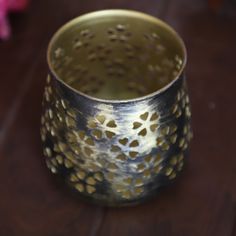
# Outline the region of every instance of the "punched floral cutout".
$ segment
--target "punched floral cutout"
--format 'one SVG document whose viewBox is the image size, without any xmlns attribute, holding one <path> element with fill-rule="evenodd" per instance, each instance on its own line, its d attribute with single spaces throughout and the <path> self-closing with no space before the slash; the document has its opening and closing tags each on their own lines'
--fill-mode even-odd
<svg viewBox="0 0 236 236">
<path fill-rule="evenodd" d="M 106 138 L 111 139 L 116 135 L 116 131 L 117 125 L 115 121 L 107 119 L 106 116 L 101 114 L 102 115 L 98 115 L 94 118 L 90 118 L 88 121 L 88 125 L 87 123 L 88 128 L 92 129 L 92 131 L 91 133 L 94 138 L 99 140 L 103 138 Z"/>
<path fill-rule="evenodd" d="M 146 179 L 150 178 L 151 174 L 155 175 L 160 173 L 161 169 L 162 171 L 163 166 L 162 161 L 163 163 L 163 157 L 160 153 L 156 153 L 158 154 L 152 155 L 150 154 L 145 156 L 141 162 L 134 166 L 136 167 L 131 166 L 132 170 L 134 167 L 134 171 L 138 173 L 142 174 L 142 178 Z"/>
<path fill-rule="evenodd" d="M 148 132 L 154 132 L 156 131 L 158 127 L 158 123 L 159 115 L 158 116 L 157 112 L 149 113 L 151 112 L 146 112 L 142 114 L 138 117 L 140 118 L 139 121 L 137 121 L 133 122 L 133 129 L 136 130 L 139 136 L 146 136 Z"/>
<path fill-rule="evenodd" d="M 76 131 L 72 130 L 74 131 L 68 131 L 66 134 L 66 138 L 72 151 L 77 155 L 82 154 L 82 156 L 86 157 L 90 157 L 94 152 L 95 143 L 94 142 L 92 138 L 87 135 L 86 135 L 85 131 L 81 130 Z"/>
<path fill-rule="evenodd" d="M 111 152 L 117 152 L 119 153 L 116 158 L 122 160 L 127 160 L 127 157 L 134 159 L 138 156 L 139 152 L 138 150 L 139 142 L 138 140 L 128 140 L 128 138 L 124 137 L 125 138 L 120 138 L 117 145 L 112 145 L 111 150 Z M 122 151 L 124 150 L 129 150 L 126 152 Z"/>
<path fill-rule="evenodd" d="M 89 174 L 85 171 L 80 168 L 76 168 L 76 170 L 70 174 L 69 179 L 69 180 L 74 188 L 78 191 L 80 192 L 84 192 L 88 194 L 92 194 L 96 192 L 96 185 L 100 182 L 102 182 L 104 178 L 102 173 L 100 172 L 95 172 L 93 175 Z"/>
<path fill-rule="evenodd" d="M 90 44 L 91 40 L 95 37 L 94 33 L 92 32 L 88 29 L 85 29 L 81 31 L 79 36 L 74 39 L 74 44 L 73 46 L 75 50 L 79 50 L 83 48 L 86 48 L 91 45 Z"/>
<path fill-rule="evenodd" d="M 172 123 L 173 124 L 167 124 L 164 126 L 159 127 L 158 132 L 159 134 L 156 140 L 156 143 L 157 147 L 161 148 L 162 151 L 168 151 L 171 145 L 175 144 L 177 141 L 177 139 L 178 137 L 176 132 L 178 128 L 176 124 Z"/>
<path fill-rule="evenodd" d="M 181 154 L 171 157 L 169 161 L 169 165 L 165 167 L 163 171 L 164 171 L 164 173 L 169 179 L 173 179 L 177 176 L 177 172 L 180 172 L 182 170 L 184 163 L 184 156 L 181 152 Z"/>
<path fill-rule="evenodd" d="M 171 113 L 177 118 L 179 118 L 182 114 L 186 115 L 184 116 L 189 119 L 191 116 L 191 112 L 190 108 L 189 97 L 186 90 L 183 88 L 179 91 L 178 92 L 176 98 L 176 100 L 171 109 Z"/>
<path fill-rule="evenodd" d="M 139 197 L 144 191 L 144 186 L 143 188 L 144 183 L 142 179 L 140 178 L 133 178 L 133 176 L 127 176 L 123 178 L 121 182 L 114 185 L 113 188 L 117 193 L 121 195 L 122 198 L 127 199 Z"/>
<path fill-rule="evenodd" d="M 179 148 L 183 150 L 183 151 L 187 149 L 191 139 L 192 139 L 193 136 L 190 124 L 186 124 L 183 128 L 183 135 L 179 140 L 178 144 Z"/>
<path fill-rule="evenodd" d="M 112 27 L 107 30 L 107 32 L 109 36 L 108 36 L 110 41 L 113 42 L 119 42 L 123 43 L 127 41 L 130 38 L 131 34 L 128 30 L 127 32 L 127 26 L 122 24 L 118 24 L 114 27 Z"/>
<path fill-rule="evenodd" d="M 55 142 L 54 145 L 53 149 L 51 149 L 48 147 L 45 149 L 44 154 L 44 155 L 48 157 L 46 161 L 46 163 L 48 167 L 53 173 L 57 173 L 59 168 L 63 167 L 69 169 L 75 166 L 77 166 L 79 165 L 79 161 L 76 157 L 71 151 L 68 145 L 65 143 L 61 141 L 57 141 L 59 142 Z"/>
</svg>

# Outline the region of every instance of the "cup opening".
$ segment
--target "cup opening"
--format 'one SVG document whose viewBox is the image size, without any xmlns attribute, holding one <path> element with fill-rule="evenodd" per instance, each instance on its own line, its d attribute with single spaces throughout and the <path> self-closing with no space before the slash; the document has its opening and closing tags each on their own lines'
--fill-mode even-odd
<svg viewBox="0 0 236 236">
<path fill-rule="evenodd" d="M 155 18 L 142 13 L 124 10 L 105 10 L 84 15 L 73 20 L 61 28 L 54 36 L 49 46 L 48 53 L 48 61 L 50 69 L 56 78 L 75 90 L 79 93 L 87 95 L 94 98 L 108 100 L 120 100 L 135 99 L 161 90 L 177 79 L 182 72 L 186 62 L 186 51 L 183 43 L 179 36 L 167 25 L 163 22 Z"/>
</svg>

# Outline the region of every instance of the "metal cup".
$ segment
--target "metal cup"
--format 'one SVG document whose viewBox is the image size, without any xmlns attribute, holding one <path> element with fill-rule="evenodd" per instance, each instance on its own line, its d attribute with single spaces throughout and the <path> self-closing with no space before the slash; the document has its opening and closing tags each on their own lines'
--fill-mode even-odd
<svg viewBox="0 0 236 236">
<path fill-rule="evenodd" d="M 53 36 L 48 49 L 48 57 L 49 73 L 43 99 L 43 112 L 41 122 L 41 136 L 47 165 L 53 174 L 59 174 L 68 185 L 87 200 L 105 205 L 118 206 L 138 203 L 156 194 L 160 187 L 173 181 L 183 168 L 191 137 L 190 116 L 190 108 L 184 73 L 186 62 L 186 50 L 182 41 L 175 31 L 162 21 L 146 14 L 125 10 L 104 10 L 83 15 L 71 21 L 65 25 Z"/>
</svg>

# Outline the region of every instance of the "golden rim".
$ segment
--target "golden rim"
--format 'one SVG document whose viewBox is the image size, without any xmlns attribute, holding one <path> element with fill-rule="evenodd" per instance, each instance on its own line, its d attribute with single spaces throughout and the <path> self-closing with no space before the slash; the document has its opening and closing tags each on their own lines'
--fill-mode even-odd
<svg viewBox="0 0 236 236">
<path fill-rule="evenodd" d="M 137 102 L 142 100 L 149 99 L 152 97 L 162 93 L 174 84 L 180 77 L 186 65 L 187 59 L 187 53 L 185 45 L 183 41 L 177 32 L 170 26 L 166 23 L 159 19 L 153 16 L 140 12 L 131 10 L 117 9 L 111 9 L 109 10 L 104 10 L 96 11 L 84 14 L 78 17 L 73 19 L 67 23 L 62 26 L 53 36 L 50 41 L 47 51 L 47 61 L 50 71 L 54 77 L 56 79 L 65 86 L 79 95 L 91 100 L 99 102 L 110 103 L 120 103 Z M 122 15 L 123 16 L 136 17 L 144 19 L 145 21 L 155 23 L 169 31 L 177 41 L 181 47 L 183 54 L 183 62 L 181 68 L 175 78 L 166 85 L 160 89 L 159 89 L 154 92 L 136 98 L 128 99 L 118 99 L 120 100 L 114 99 L 115 100 L 97 98 L 84 93 L 72 87 L 65 82 L 60 78 L 58 76 L 51 63 L 50 56 L 51 51 L 54 43 L 61 34 L 71 28 L 71 27 L 88 19 L 95 18 L 101 16 L 105 16 L 114 15 L 118 16 Z"/>
</svg>

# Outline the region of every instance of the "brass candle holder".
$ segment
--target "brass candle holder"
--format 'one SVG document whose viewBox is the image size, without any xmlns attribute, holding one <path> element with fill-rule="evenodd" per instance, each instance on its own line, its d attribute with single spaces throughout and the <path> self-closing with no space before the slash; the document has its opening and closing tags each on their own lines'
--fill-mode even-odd
<svg viewBox="0 0 236 236">
<path fill-rule="evenodd" d="M 163 22 L 151 16 L 137 12 L 125 10 L 104 10 L 83 15 L 71 21 L 64 26 L 53 36 L 48 49 L 48 58 L 49 72 L 43 100 L 43 112 L 41 122 L 41 136 L 47 165 L 51 172 L 62 176 L 66 183 L 83 197 L 94 202 L 112 206 L 118 206 L 138 203 L 157 193 L 160 187 L 171 182 L 176 178 L 183 167 L 191 137 L 189 96 L 187 92 L 184 71 L 186 60 L 186 50 L 182 41 L 175 31 Z"/>
</svg>

